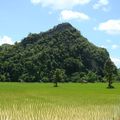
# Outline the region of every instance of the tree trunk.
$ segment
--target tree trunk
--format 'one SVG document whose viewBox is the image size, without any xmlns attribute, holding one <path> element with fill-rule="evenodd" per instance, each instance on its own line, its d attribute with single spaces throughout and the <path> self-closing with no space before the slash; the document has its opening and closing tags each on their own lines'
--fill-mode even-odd
<svg viewBox="0 0 120 120">
<path fill-rule="evenodd" d="M 56 81 L 54 87 L 58 87 L 58 85 Z"/>
<path fill-rule="evenodd" d="M 112 85 L 112 77 L 111 75 L 108 79 L 108 87 L 106 88 L 110 88 L 110 89 L 115 87 L 113 86 Z"/>
<path fill-rule="evenodd" d="M 112 84 L 110 78 L 108 82 L 110 82 L 108 84 L 108 88 L 111 88 L 112 85 L 110 84 Z"/>
</svg>

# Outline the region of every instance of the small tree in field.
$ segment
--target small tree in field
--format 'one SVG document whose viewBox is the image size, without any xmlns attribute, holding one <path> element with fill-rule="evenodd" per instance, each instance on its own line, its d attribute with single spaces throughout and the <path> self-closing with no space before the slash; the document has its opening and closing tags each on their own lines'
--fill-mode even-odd
<svg viewBox="0 0 120 120">
<path fill-rule="evenodd" d="M 108 82 L 108 87 L 106 88 L 115 88 L 112 86 L 113 80 L 113 75 L 116 74 L 117 74 L 117 69 L 113 62 L 112 62 L 110 58 L 106 61 L 104 68 L 105 72 L 105 75 Z"/>
<path fill-rule="evenodd" d="M 65 71 L 63 69 L 59 69 L 57 68 L 54 73 L 53 77 L 54 87 L 58 87 L 58 82 L 62 81 L 65 75 Z"/>
</svg>

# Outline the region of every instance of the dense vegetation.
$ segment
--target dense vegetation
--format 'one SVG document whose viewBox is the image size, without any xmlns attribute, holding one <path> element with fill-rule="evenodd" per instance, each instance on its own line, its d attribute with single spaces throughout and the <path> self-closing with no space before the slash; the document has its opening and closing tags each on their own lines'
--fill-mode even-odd
<svg viewBox="0 0 120 120">
<path fill-rule="evenodd" d="M 104 76 L 104 65 L 106 61 L 109 57 L 109 54 L 106 49 L 98 47 L 91 43 L 84 37 L 82 36 L 80 32 L 71 25 L 68 23 L 64 23 L 58 25 L 46 32 L 44 32 L 37 34 L 31 34 L 31 33 L 19 43 L 15 43 L 15 45 L 9 45 L 5 44 L 1 46 L 0 47 L 0 81 L 4 81 L 25 82 L 50 82 L 54 81 L 54 77 L 58 69 L 62 72 L 61 77 L 63 79 L 59 79 L 60 82 L 66 82 L 70 81 L 75 82 L 85 82 L 105 81 Z"/>
</svg>

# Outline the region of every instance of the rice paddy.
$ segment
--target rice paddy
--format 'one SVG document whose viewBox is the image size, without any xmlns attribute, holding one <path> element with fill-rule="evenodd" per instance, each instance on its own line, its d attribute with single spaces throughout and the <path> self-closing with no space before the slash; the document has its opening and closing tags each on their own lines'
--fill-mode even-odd
<svg viewBox="0 0 120 120">
<path fill-rule="evenodd" d="M 107 85 L 103 83 L 87 84 L 67 83 L 59 84 L 59 87 L 55 88 L 51 83 L 46 84 L 36 83 L 0 83 L 0 120 L 120 120 L 120 83 L 114 83 L 115 89 L 106 89 Z"/>
</svg>

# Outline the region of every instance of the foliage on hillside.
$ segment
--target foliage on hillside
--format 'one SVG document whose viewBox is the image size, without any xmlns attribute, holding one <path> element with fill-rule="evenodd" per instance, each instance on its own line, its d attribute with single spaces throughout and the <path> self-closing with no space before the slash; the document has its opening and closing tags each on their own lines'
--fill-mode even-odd
<svg viewBox="0 0 120 120">
<path fill-rule="evenodd" d="M 54 77 L 54 74 L 56 69 L 60 69 L 65 71 L 64 77 L 64 81 L 66 82 L 70 81 L 77 82 L 82 82 L 85 80 L 91 82 L 97 81 L 101 81 L 104 76 L 104 66 L 105 62 L 109 57 L 109 55 L 106 49 L 98 47 L 91 43 L 84 37 L 81 34 L 78 30 L 74 28 L 71 24 L 67 23 L 63 23 L 58 25 L 46 32 L 44 32 L 37 34 L 33 34 L 31 33 L 19 43 L 15 43 L 15 45 L 4 45 L 0 46 L 0 81 L 5 81 L 36 82 L 52 82 Z M 94 78 L 88 78 L 88 76 L 92 76 Z"/>
</svg>

